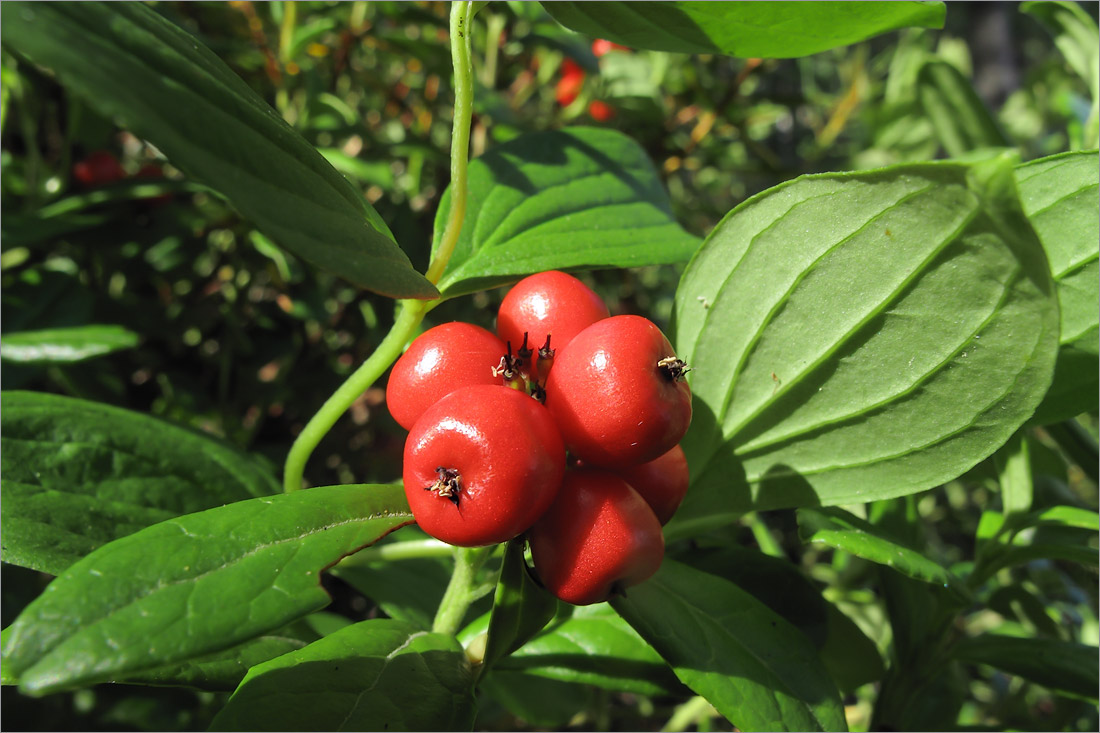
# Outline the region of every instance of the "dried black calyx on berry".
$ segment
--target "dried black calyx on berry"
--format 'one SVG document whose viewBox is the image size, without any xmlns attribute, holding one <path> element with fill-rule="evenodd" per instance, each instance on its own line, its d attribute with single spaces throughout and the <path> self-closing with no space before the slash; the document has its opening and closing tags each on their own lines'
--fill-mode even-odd
<svg viewBox="0 0 1100 733">
<path fill-rule="evenodd" d="M 556 351 L 550 347 L 551 334 L 547 334 L 545 343 L 538 351 L 538 357 L 540 360 L 549 359 L 553 359 Z"/>
<path fill-rule="evenodd" d="M 514 379 L 518 376 L 522 362 L 512 355 L 511 347 L 509 341 L 508 346 L 508 353 L 502 356 L 498 366 L 492 368 L 492 375 L 495 377 L 502 377 L 506 382 Z"/>
<path fill-rule="evenodd" d="M 546 397 L 546 390 L 538 381 L 532 381 L 529 390 L 530 396 L 537 400 L 539 402 L 544 404 Z"/>
<path fill-rule="evenodd" d="M 546 379 L 554 363 L 555 350 L 550 347 L 550 342 L 551 336 L 548 334 L 544 345 L 538 349 L 537 365 L 538 373 L 542 379 Z"/>
<path fill-rule="evenodd" d="M 522 344 L 516 352 L 517 360 L 520 366 L 530 363 L 530 359 L 533 353 L 532 349 L 528 345 L 528 332 L 525 331 L 523 335 L 523 340 Z"/>
<path fill-rule="evenodd" d="M 459 501 L 459 494 L 461 487 L 461 481 L 459 472 L 455 469 L 440 466 L 436 468 L 437 480 L 432 486 L 424 487 L 424 490 L 435 492 L 438 496 L 449 499 L 457 508 Z"/>
<path fill-rule="evenodd" d="M 670 356 L 662 359 L 657 362 L 658 369 L 671 381 L 678 381 L 682 379 L 686 373 L 692 370 L 685 362 L 674 356 Z"/>
</svg>

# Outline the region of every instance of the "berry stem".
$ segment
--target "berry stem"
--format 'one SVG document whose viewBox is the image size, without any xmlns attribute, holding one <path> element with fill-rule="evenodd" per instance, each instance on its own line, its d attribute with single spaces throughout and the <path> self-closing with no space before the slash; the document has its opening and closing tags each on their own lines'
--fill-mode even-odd
<svg viewBox="0 0 1100 733">
<path fill-rule="evenodd" d="M 492 552 L 495 546 L 471 548 L 455 548 L 455 567 L 450 581 L 438 608 L 432 627 L 432 632 L 452 635 L 456 634 L 469 607 L 477 597 L 474 582 L 477 572 Z"/>
<path fill-rule="evenodd" d="M 388 561 L 451 556 L 454 551 L 454 547 L 435 539 L 425 539 L 381 544 L 366 548 L 345 558 L 339 565 L 346 566 L 362 566 L 374 561 Z"/>
</svg>

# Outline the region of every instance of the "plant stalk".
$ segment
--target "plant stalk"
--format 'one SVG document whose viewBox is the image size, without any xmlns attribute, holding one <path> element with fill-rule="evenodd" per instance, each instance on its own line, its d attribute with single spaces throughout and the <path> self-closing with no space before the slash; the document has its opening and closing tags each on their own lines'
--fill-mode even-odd
<svg viewBox="0 0 1100 733">
<path fill-rule="evenodd" d="M 474 581 L 477 572 L 492 552 L 494 546 L 473 548 L 455 548 L 455 568 L 440 604 L 433 622 L 432 631 L 452 636 L 456 634 L 467 611 L 477 595 L 474 591 Z"/>
</svg>

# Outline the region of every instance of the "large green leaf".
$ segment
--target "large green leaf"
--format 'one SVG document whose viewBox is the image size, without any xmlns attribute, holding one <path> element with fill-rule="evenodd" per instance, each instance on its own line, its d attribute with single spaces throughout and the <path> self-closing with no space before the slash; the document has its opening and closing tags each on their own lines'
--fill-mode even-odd
<svg viewBox="0 0 1100 733">
<path fill-rule="evenodd" d="M 9 333 L 0 337 L 0 358 L 6 361 L 26 363 L 71 363 L 134 347 L 138 341 L 138 334 L 116 325 L 86 325 L 76 327 Z"/>
<path fill-rule="evenodd" d="M 743 57 L 791 58 L 803 56 L 861 41 L 888 31 L 911 26 L 940 28 L 946 12 L 941 2 L 779 2 L 543 2 L 545 9 L 565 26 L 594 37 L 607 39 L 634 48 L 691 53 L 721 53 Z"/>
<path fill-rule="evenodd" d="M 1061 347 L 1051 390 L 1033 419 L 1036 423 L 1045 424 L 1071 418 L 1083 412 L 1096 410 L 1098 395 L 1098 340 L 1100 336 L 1100 246 L 1100 160 L 1095 152 L 1067 153 L 1034 161 L 1016 168 L 1016 177 L 1024 210 L 1044 246 L 1057 287 L 1061 316 Z"/>
<path fill-rule="evenodd" d="M 469 198 L 464 226 L 449 265 L 438 285 L 446 298 L 502 284 L 534 272 L 555 269 L 579 269 L 601 267 L 629 267 L 687 261 L 700 243 L 672 219 L 668 197 L 646 152 L 630 138 L 613 130 L 580 127 L 524 135 L 498 147 L 469 163 Z M 436 216 L 436 248 L 450 207 L 450 190 L 446 191 Z"/>
<path fill-rule="evenodd" d="M 23 691 L 38 694 L 119 677 L 222 650 L 280 627 L 326 605 L 330 599 L 319 583 L 321 570 L 412 520 L 400 486 L 330 486 L 245 501 L 166 521 L 105 545 L 64 571 L 15 621 L 3 647 L 3 662 L 9 673 L 19 677 Z"/>
<path fill-rule="evenodd" d="M 51 394 L 3 391 L 0 415 L 0 469 L 2 492 L 0 527 L 3 561 L 55 574 L 103 544 L 169 518 L 257 496 L 277 493 L 280 486 L 272 474 L 249 457 L 211 437 L 149 416 L 110 406 Z"/>
<path fill-rule="evenodd" d="M 349 626 L 303 648 L 252 668 L 210 728 L 216 730 L 470 730 L 475 711 L 472 693 L 473 677 L 462 648 L 453 637 L 421 630 L 410 624 L 390 619 L 375 619 Z"/>
<path fill-rule="evenodd" d="M 196 40 L 142 3 L 52 3 L 9 2 L 2 5 L 2 40 L 5 45 L 56 73 L 62 83 L 97 109 L 153 143 L 182 171 L 218 191 L 270 238 L 314 264 L 340 274 L 356 284 L 393 297 L 433 297 L 436 289 L 412 266 L 377 213 L 336 170 L 218 58 Z"/>
<path fill-rule="evenodd" d="M 514 652 L 500 660 L 485 679 L 491 679 L 500 671 L 521 671 L 529 676 L 569 683 L 598 686 L 605 689 L 647 695 L 660 695 L 683 691 L 682 687 L 669 667 L 651 646 L 606 603 L 572 609 L 552 622 L 540 633 Z M 470 639 L 487 626 L 487 618 L 480 618 L 463 630 L 460 638 Z"/>
<path fill-rule="evenodd" d="M 992 634 L 985 634 L 960 642 L 953 650 L 955 658 L 965 662 L 987 664 L 1053 689 L 1095 699 L 1100 681 L 1098 677 L 1097 648 L 1075 643 L 1052 639 L 1019 638 Z"/>
<path fill-rule="evenodd" d="M 656 575 L 645 583 L 630 589 L 628 597 L 612 600 L 612 605 L 673 668 L 679 678 L 741 730 L 847 730 L 840 698 L 812 643 L 798 629 L 733 583 L 667 559 Z"/>
<path fill-rule="evenodd" d="M 840 509 L 833 507 L 822 509 L 801 509 L 798 513 L 800 533 L 804 542 L 822 544 L 892 568 L 909 577 L 954 590 L 957 594 L 966 595 L 962 583 L 946 568 L 916 551 L 887 536 L 886 531 Z"/>
<path fill-rule="evenodd" d="M 937 163 L 900 166 L 876 171 L 808 176 L 778 186 L 741 204 L 716 227 L 683 275 L 676 297 L 677 353 L 693 367 L 694 417 L 684 443 L 694 483 L 666 534 L 677 537 L 722 522 L 750 509 L 857 503 L 921 491 L 960 475 L 1002 445 L 1031 414 L 1049 386 L 1059 334 L 1056 295 L 1043 250 L 1019 208 L 1010 157 L 1003 156 L 975 164 Z"/>
</svg>

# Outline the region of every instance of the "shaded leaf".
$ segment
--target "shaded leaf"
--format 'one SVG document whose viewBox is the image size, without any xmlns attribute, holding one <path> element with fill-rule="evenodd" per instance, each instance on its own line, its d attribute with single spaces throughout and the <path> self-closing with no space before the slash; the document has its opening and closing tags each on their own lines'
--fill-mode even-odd
<svg viewBox="0 0 1100 733">
<path fill-rule="evenodd" d="M 273 630 L 326 605 L 330 599 L 319 583 L 321 571 L 345 556 L 372 543 L 389 532 L 412 521 L 400 486 L 330 486 L 244 501 L 166 521 L 105 545 L 67 569 L 16 620 L 3 647 L 4 665 L 20 678 L 22 691 L 39 694 L 119 677 L 216 652 Z"/>
<path fill-rule="evenodd" d="M 1067 692 L 1084 697 L 1095 699 L 1100 682 L 1097 664 L 1098 648 L 1054 639 L 1021 638 L 990 634 L 984 634 L 961 641 L 954 649 L 954 657 L 965 662 L 986 664 L 1053 689 Z"/>
<path fill-rule="evenodd" d="M 612 600 L 612 606 L 659 652 L 685 684 L 705 698 L 736 727 L 747 730 L 847 730 L 840 699 L 811 642 L 789 623 L 731 582 L 666 559 L 657 574 L 646 582 L 629 590 L 629 597 Z"/>
<path fill-rule="evenodd" d="M 531 273 L 555 269 L 581 269 L 603 267 L 631 267 L 687 261 L 700 243 L 673 220 L 667 195 L 647 154 L 635 141 L 615 130 L 580 127 L 526 134 L 496 147 L 470 163 L 467 212 L 459 241 L 438 286 L 446 298 L 504 284 Z M 438 247 L 450 205 L 450 190 L 445 192 L 436 217 L 434 249 Z"/>
<path fill-rule="evenodd" d="M 472 693 L 473 677 L 464 653 L 454 637 L 424 631 L 397 620 L 374 619 L 349 626 L 298 650 L 252 668 L 223 710 L 214 719 L 210 730 L 470 730 L 475 711 Z"/>
<path fill-rule="evenodd" d="M 251 497 L 278 493 L 279 485 L 272 473 L 248 456 L 209 436 L 153 417 L 107 405 L 51 394 L 13 391 L 3 392 L 0 416 L 0 474 L 2 478 L 3 510 L 0 514 L 3 561 L 56 575 L 101 545 L 157 522 Z"/>
<path fill-rule="evenodd" d="M 713 231 L 683 275 L 676 297 L 677 354 L 693 367 L 694 420 L 683 442 L 694 482 L 665 536 L 682 536 L 725 522 L 747 510 L 863 502 L 921 491 L 959 476 L 1004 443 L 1032 413 L 1050 383 L 1058 335 L 1056 297 L 1042 248 L 1020 210 L 1008 155 L 974 164 L 940 163 L 900 166 L 870 172 L 814 175 L 788 182 L 752 198 L 732 211 Z"/>
<path fill-rule="evenodd" d="M 496 662 L 524 645 L 545 626 L 556 613 L 558 606 L 557 598 L 535 583 L 530 576 L 524 556 L 525 539 L 517 538 L 507 544 L 488 626 L 486 648 L 483 661 L 479 674 L 492 667 Z"/>
<path fill-rule="evenodd" d="M 741 3 L 685 2 L 543 2 L 545 9 L 563 25 L 596 38 L 604 38 L 633 48 L 690 53 L 717 53 L 745 57 L 789 58 L 802 56 L 853 43 L 893 30 L 908 26 L 942 28 L 945 12 L 943 3 L 900 2 L 892 3 L 858 2 L 817 2 L 810 4 L 794 2 Z"/>
<path fill-rule="evenodd" d="M 50 3 L 13 2 L 2 5 L 2 41 L 33 61 L 54 71 L 65 85 L 106 116 L 114 117 L 136 134 L 151 141 L 181 170 L 219 192 L 270 238 L 314 264 L 334 272 L 363 287 L 394 297 L 433 297 L 437 291 L 414 269 L 381 218 L 357 191 L 245 83 L 204 46 L 142 3 Z"/>
<path fill-rule="evenodd" d="M 1026 512 L 1031 508 L 1033 497 L 1033 486 L 1029 447 L 1023 432 L 1019 432 L 994 454 L 993 458 L 999 474 L 999 484 L 1002 502 L 1002 511 L 1006 516 Z"/>
<path fill-rule="evenodd" d="M 0 357 L 7 361 L 26 363 L 67 363 L 76 362 L 136 346 L 139 336 L 135 333 L 118 325 L 89 325 L 75 327 L 11 333 L 0 336 Z"/>
<path fill-rule="evenodd" d="M 918 97 L 925 116 L 931 121 L 939 142 L 950 157 L 958 157 L 982 148 L 1009 147 L 1009 142 L 999 128 L 970 82 L 956 67 L 946 61 L 930 58 L 920 68 L 917 79 Z"/>
<path fill-rule="evenodd" d="M 250 668 L 306 646 L 308 642 L 295 637 L 275 634 L 265 634 L 226 650 L 178 663 L 156 668 L 140 674 L 116 681 L 138 684 L 161 686 L 187 686 L 205 690 L 231 692 L 236 689 Z"/>
</svg>

